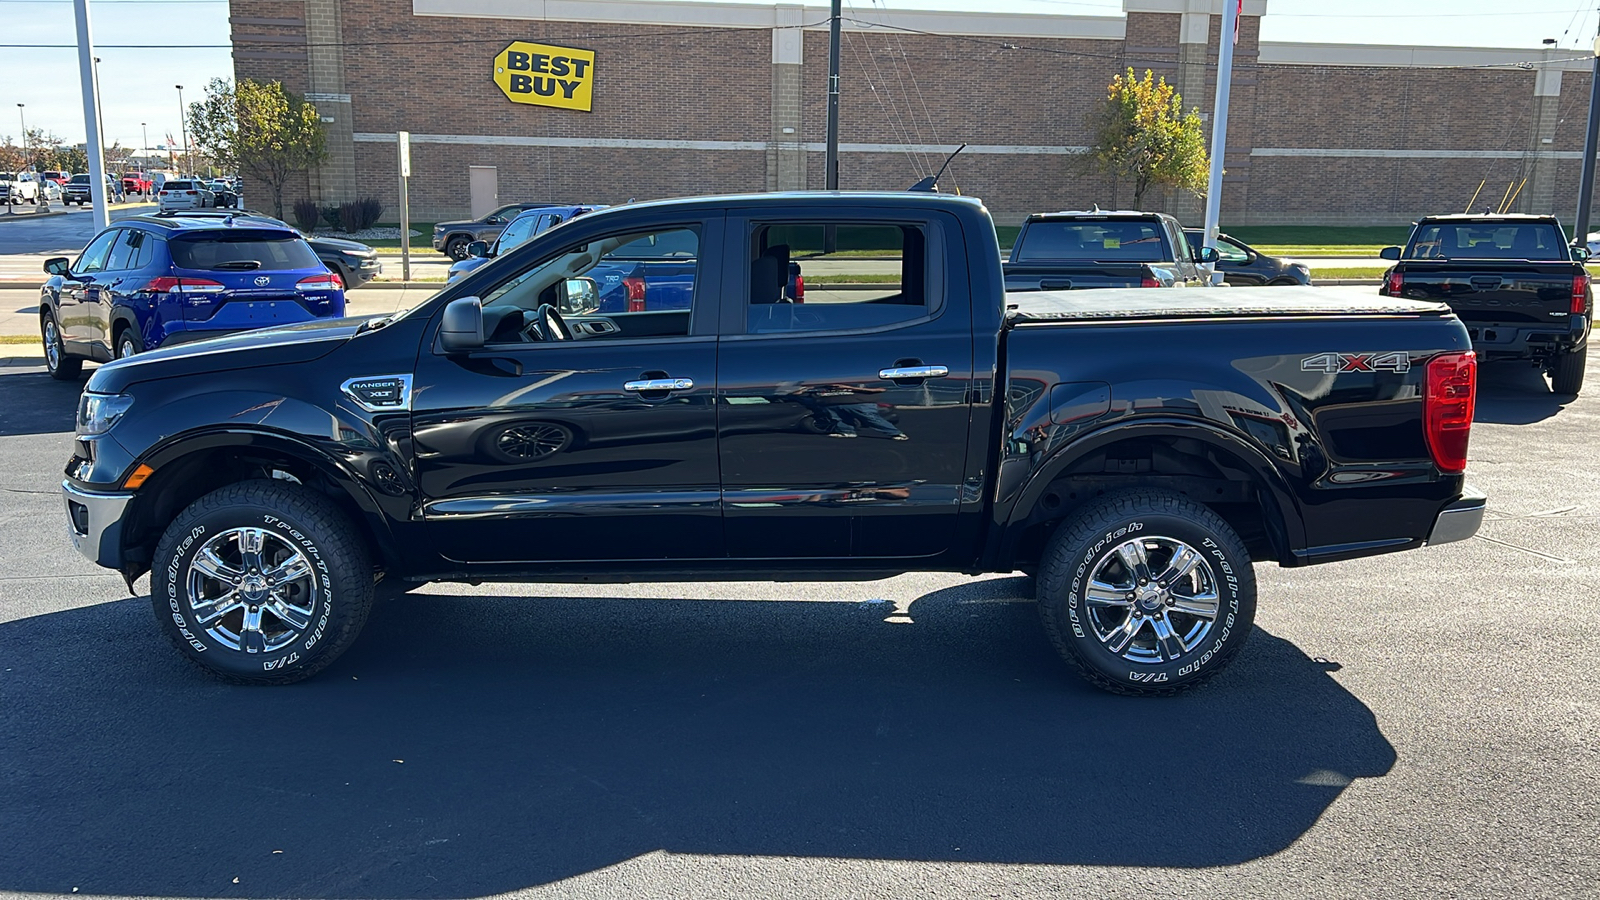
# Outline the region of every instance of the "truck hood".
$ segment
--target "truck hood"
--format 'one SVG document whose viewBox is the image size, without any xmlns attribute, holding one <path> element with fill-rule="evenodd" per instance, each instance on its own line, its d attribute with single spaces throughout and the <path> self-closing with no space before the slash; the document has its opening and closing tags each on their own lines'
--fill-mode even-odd
<svg viewBox="0 0 1600 900">
<path fill-rule="evenodd" d="M 309 322 L 278 328 L 261 329 L 167 347 L 100 366 L 89 379 L 86 390 L 103 393 L 119 393 L 129 385 L 145 381 L 247 368 L 308 362 L 326 355 L 350 339 L 372 315 Z"/>
<path fill-rule="evenodd" d="M 446 231 L 456 229 L 473 229 L 486 227 L 484 222 L 473 220 L 456 220 L 436 223 L 435 227 L 435 231 Z"/>
<path fill-rule="evenodd" d="M 327 249 L 359 255 L 369 255 L 373 253 L 373 248 L 360 242 L 350 240 L 318 236 L 312 236 L 308 238 L 308 243 L 315 249 Z"/>
</svg>

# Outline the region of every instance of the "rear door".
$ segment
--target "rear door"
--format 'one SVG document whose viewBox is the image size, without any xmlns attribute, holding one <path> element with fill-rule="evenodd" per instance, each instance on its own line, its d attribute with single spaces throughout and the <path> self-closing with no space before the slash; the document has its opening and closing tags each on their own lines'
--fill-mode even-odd
<svg viewBox="0 0 1600 900">
<path fill-rule="evenodd" d="M 842 210 L 824 219 L 798 211 L 792 215 L 730 216 L 717 408 L 725 524 L 730 556 L 747 559 L 878 559 L 938 556 L 951 548 L 965 463 L 973 353 L 965 270 L 943 248 L 960 246 L 958 225 L 944 213 L 889 216 L 884 210 Z M 810 279 L 802 303 L 785 296 L 790 261 L 848 276 L 853 256 L 819 257 L 827 226 L 836 227 L 842 246 L 855 246 L 899 261 L 893 280 L 862 273 L 863 288 L 834 289 Z"/>
</svg>

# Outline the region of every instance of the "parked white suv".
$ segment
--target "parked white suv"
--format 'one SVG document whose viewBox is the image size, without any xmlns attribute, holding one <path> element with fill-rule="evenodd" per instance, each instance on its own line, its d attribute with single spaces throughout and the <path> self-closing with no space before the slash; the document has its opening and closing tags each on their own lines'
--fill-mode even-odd
<svg viewBox="0 0 1600 900">
<path fill-rule="evenodd" d="M 4 171 L 0 176 L 0 202 L 6 202 L 15 205 L 24 202 L 37 203 L 40 195 L 37 174 L 32 172 L 13 173 Z"/>
<path fill-rule="evenodd" d="M 161 212 L 189 209 L 208 208 L 215 205 L 215 194 L 200 181 L 187 179 L 168 179 L 157 193 L 158 205 Z"/>
</svg>

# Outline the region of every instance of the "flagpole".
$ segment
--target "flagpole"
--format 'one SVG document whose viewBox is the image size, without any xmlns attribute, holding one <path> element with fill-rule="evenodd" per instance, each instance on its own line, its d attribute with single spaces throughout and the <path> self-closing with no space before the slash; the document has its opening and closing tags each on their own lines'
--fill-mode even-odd
<svg viewBox="0 0 1600 900">
<path fill-rule="evenodd" d="M 1237 41 L 1239 21 L 1243 0 L 1224 0 L 1223 26 L 1220 38 L 1218 68 L 1212 126 L 1210 169 L 1206 197 L 1204 232 L 1204 247 L 1215 249 L 1219 229 L 1221 193 L 1226 145 L 1226 134 L 1231 85 L 1231 74 L 1234 46 Z M 1213 280 L 1215 264 L 1208 264 L 1208 281 Z"/>
</svg>

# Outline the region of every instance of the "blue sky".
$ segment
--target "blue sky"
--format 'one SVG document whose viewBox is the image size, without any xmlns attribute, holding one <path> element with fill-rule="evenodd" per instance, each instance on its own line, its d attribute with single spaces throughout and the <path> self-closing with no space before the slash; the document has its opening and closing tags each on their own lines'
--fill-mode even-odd
<svg viewBox="0 0 1600 900">
<path fill-rule="evenodd" d="M 141 144 L 140 122 L 147 122 L 151 144 L 179 131 L 177 83 L 185 85 L 185 100 L 200 99 L 203 85 L 215 77 L 231 77 L 227 0 L 90 0 L 107 137 L 130 147 Z M 1557 38 L 1563 47 L 1588 52 L 1597 27 L 1596 0 L 1521 0 L 1527 7 L 1508 11 L 1506 0 L 1275 0 L 1270 0 L 1262 31 L 1264 40 L 1417 45 L 1516 47 L 1538 48 L 1543 38 Z M 21 134 L 16 103 L 24 103 L 28 127 L 41 127 L 71 141 L 82 141 L 84 131 L 71 0 L 0 0 L 6 27 L 0 59 L 0 136 Z M 987 11 L 1119 16 L 1120 0 L 847 0 L 845 8 L 983 9 Z M 130 44 L 225 45 L 176 49 L 135 49 Z"/>
</svg>

